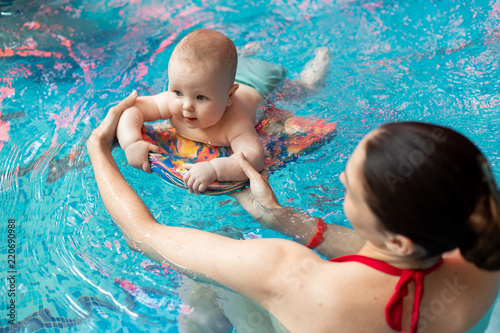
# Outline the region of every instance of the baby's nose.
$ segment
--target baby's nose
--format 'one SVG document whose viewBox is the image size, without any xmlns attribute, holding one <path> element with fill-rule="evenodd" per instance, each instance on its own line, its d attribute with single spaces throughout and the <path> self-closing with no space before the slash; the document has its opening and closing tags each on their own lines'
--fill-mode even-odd
<svg viewBox="0 0 500 333">
<path fill-rule="evenodd" d="M 185 100 L 184 98 L 183 105 L 183 109 L 186 110 L 191 111 L 193 108 L 193 104 L 191 100 L 192 99 L 187 98 Z"/>
</svg>

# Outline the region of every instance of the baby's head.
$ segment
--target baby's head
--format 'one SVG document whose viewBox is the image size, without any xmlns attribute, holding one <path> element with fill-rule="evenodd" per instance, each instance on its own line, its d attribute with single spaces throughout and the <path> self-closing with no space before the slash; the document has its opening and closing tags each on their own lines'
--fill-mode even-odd
<svg viewBox="0 0 500 333">
<path fill-rule="evenodd" d="M 177 61 L 181 61 L 188 64 L 194 69 L 202 71 L 212 71 L 218 74 L 214 79 L 220 81 L 215 84 L 226 86 L 230 88 L 234 83 L 237 65 L 237 52 L 234 43 L 227 37 L 223 34 L 216 31 L 205 29 L 198 29 L 191 32 L 180 41 L 174 50 L 169 63 L 169 70 L 171 65 Z"/>
</svg>

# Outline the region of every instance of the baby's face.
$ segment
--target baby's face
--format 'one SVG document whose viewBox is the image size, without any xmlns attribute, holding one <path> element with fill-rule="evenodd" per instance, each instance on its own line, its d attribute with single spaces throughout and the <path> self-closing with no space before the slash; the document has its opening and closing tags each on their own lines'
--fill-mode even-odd
<svg viewBox="0 0 500 333">
<path fill-rule="evenodd" d="M 171 59 L 169 66 L 168 105 L 173 117 L 182 122 L 189 128 L 194 128 L 205 129 L 218 123 L 223 115 L 229 100 L 229 89 L 224 79 L 224 74 L 213 65 L 201 66 L 193 65 L 184 60 Z"/>
</svg>

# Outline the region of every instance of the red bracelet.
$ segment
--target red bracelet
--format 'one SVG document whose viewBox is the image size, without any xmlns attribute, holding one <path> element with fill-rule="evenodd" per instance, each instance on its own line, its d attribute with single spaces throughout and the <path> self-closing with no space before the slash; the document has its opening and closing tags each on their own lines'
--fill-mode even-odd
<svg viewBox="0 0 500 333">
<path fill-rule="evenodd" d="M 326 229 L 327 225 L 321 218 L 318 218 L 318 221 L 316 233 L 306 245 L 308 248 L 313 249 L 315 248 L 323 242 L 323 234 Z"/>
</svg>

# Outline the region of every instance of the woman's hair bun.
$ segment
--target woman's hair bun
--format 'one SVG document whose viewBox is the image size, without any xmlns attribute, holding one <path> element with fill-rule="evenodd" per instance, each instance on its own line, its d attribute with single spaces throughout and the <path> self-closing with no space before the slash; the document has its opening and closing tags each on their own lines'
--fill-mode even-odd
<svg viewBox="0 0 500 333">
<path fill-rule="evenodd" d="M 469 218 L 469 224 L 470 232 L 464 238 L 459 247 L 464 258 L 468 261 L 473 263 L 478 267 L 487 270 L 500 270 L 500 221 L 499 194 L 495 188 L 494 191 L 480 197 L 477 203 L 476 208 Z"/>
</svg>

